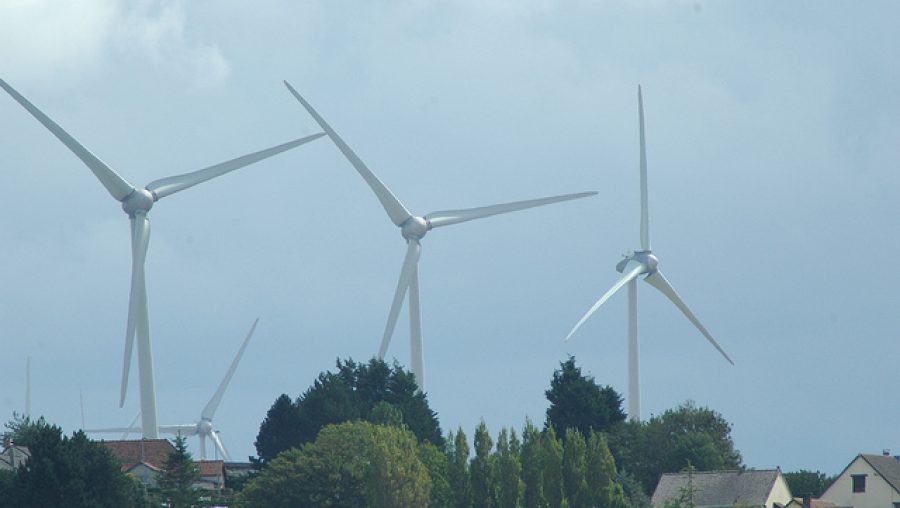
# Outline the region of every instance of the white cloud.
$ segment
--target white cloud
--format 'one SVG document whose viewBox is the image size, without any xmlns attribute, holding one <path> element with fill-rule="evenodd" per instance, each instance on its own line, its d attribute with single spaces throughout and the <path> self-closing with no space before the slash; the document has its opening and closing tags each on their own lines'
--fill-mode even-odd
<svg viewBox="0 0 900 508">
<path fill-rule="evenodd" d="M 0 74 L 10 79 L 40 81 L 48 79 L 78 80 L 95 74 L 103 64 L 116 57 L 145 60 L 163 72 L 170 72 L 196 86 L 214 86 L 230 76 L 230 65 L 216 44 L 198 42 L 190 38 L 188 23 L 181 0 L 147 0 L 140 2 L 127 2 L 123 0 L 81 0 L 77 2 L 45 0 L 6 0 L 0 4 Z"/>
</svg>

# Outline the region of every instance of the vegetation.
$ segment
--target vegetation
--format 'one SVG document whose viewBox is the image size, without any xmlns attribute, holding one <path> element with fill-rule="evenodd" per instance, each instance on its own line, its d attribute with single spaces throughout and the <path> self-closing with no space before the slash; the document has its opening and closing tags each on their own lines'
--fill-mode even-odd
<svg viewBox="0 0 900 508">
<path fill-rule="evenodd" d="M 837 476 L 829 476 L 819 471 L 800 470 L 800 471 L 784 473 L 784 477 L 792 493 L 796 496 L 810 495 L 814 498 L 820 497 L 831 485 L 836 480 Z"/>
<path fill-rule="evenodd" d="M 553 373 L 550 388 L 544 393 L 551 404 L 547 410 L 545 427 L 552 426 L 557 436 L 563 436 L 568 429 L 573 428 L 580 432 L 583 438 L 587 438 L 591 430 L 598 432 L 615 432 L 626 416 L 622 407 L 623 398 L 610 386 L 602 387 L 595 382 L 593 377 L 583 375 L 580 368 L 575 365 L 575 358 L 571 356 Z"/>
<path fill-rule="evenodd" d="M 159 490 L 158 494 L 167 504 L 171 508 L 189 508 L 199 502 L 199 493 L 193 489 L 193 484 L 200 479 L 200 471 L 194 462 L 191 454 L 187 451 L 186 438 L 180 435 L 175 438 L 175 451 L 171 452 L 164 463 L 158 481 Z"/>
</svg>

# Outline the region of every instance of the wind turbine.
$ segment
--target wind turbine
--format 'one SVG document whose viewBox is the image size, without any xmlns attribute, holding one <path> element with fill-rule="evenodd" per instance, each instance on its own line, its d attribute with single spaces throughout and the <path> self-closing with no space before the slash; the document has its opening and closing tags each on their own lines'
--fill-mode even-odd
<svg viewBox="0 0 900 508">
<path fill-rule="evenodd" d="M 0 78 L 0 86 L 7 92 L 64 144 L 88 167 L 111 195 L 120 202 L 131 223 L 132 253 L 132 271 L 120 399 L 120 408 L 124 405 L 134 340 L 137 335 L 142 424 L 143 438 L 153 439 L 158 438 L 156 400 L 144 266 L 149 243 L 150 225 L 147 215 L 155 202 L 162 198 L 321 137 L 324 133 L 319 133 L 246 155 L 193 172 L 155 180 L 143 188 L 135 187 L 93 154 L 62 128 Z"/>
<path fill-rule="evenodd" d="M 617 264 L 616 269 L 622 276 L 584 315 L 576 324 L 564 340 L 569 340 L 588 318 L 594 314 L 609 298 L 624 286 L 628 286 L 628 352 L 629 360 L 628 411 L 630 419 L 640 421 L 639 359 L 637 323 L 637 277 L 645 275 L 644 280 L 668 298 L 722 355 L 730 364 L 734 363 L 712 336 L 685 304 L 658 267 L 658 259 L 651 251 L 647 181 L 647 171 L 642 94 L 639 85 L 638 92 L 640 147 L 640 173 L 641 219 L 640 229 L 641 249 L 635 251 Z"/>
<path fill-rule="evenodd" d="M 421 216 L 413 215 L 375 175 L 330 126 L 286 80 L 286 87 L 316 121 L 358 172 L 376 195 L 392 222 L 401 229 L 401 233 L 407 244 L 407 251 L 403 262 L 399 279 L 378 354 L 378 359 L 383 359 L 390 342 L 402 304 L 408 291 L 409 297 L 410 341 L 412 370 L 419 390 L 424 391 L 424 371 L 419 297 L 418 264 L 421 251 L 421 240 L 430 229 L 568 200 L 592 196 L 597 192 L 587 192 L 520 201 L 467 209 L 437 211 Z"/>
<path fill-rule="evenodd" d="M 214 415 L 242 357 L 259 321 L 258 317 L 252 325 L 242 344 L 215 393 L 201 411 L 199 420 L 188 424 L 158 426 L 160 431 L 169 434 L 187 436 L 198 436 L 200 444 L 200 457 L 203 461 L 207 458 L 206 445 L 206 439 L 209 438 L 225 460 L 230 460 L 230 456 L 222 442 L 218 431 L 213 430 L 212 422 Z M 102 433 L 124 432 L 123 439 L 131 432 L 140 430 L 134 427 L 134 422 L 128 427 L 89 430 L 85 432 Z"/>
</svg>

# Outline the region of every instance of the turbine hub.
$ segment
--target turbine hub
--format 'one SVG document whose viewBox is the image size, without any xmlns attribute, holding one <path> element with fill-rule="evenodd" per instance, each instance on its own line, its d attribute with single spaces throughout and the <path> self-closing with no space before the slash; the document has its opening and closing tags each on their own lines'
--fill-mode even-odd
<svg viewBox="0 0 900 508">
<path fill-rule="evenodd" d="M 152 207 L 155 201 L 155 195 L 146 189 L 135 189 L 131 193 L 122 200 L 122 208 L 129 216 L 133 216 L 137 212 L 148 212 Z"/>
<path fill-rule="evenodd" d="M 644 251 L 635 251 L 631 259 L 633 259 L 645 266 L 647 275 L 651 275 L 657 272 L 658 268 L 658 258 L 649 250 Z"/>
<path fill-rule="evenodd" d="M 213 429 L 211 421 L 206 419 L 202 419 L 197 425 L 197 433 L 202 436 L 210 435 Z"/>
<path fill-rule="evenodd" d="M 408 240 L 421 240 L 432 227 L 429 221 L 423 217 L 411 216 L 401 226 L 401 232 L 403 237 Z"/>
</svg>

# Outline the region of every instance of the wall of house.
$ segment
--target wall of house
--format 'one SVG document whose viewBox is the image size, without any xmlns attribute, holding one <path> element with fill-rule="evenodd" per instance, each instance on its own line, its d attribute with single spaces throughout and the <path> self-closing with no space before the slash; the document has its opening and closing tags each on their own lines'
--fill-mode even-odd
<svg viewBox="0 0 900 508">
<path fill-rule="evenodd" d="M 826 492 L 820 498 L 834 503 L 839 506 L 858 508 L 892 508 L 895 503 L 900 503 L 900 495 L 861 457 L 857 457 Z M 852 493 L 852 475 L 867 474 L 865 493 Z"/>
<path fill-rule="evenodd" d="M 776 478 L 776 480 L 770 493 L 766 501 L 766 508 L 773 508 L 775 503 L 777 503 L 781 506 L 785 506 L 793 500 L 792 495 L 788 486 L 782 474 L 779 472 Z"/>
</svg>

